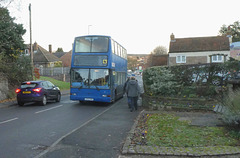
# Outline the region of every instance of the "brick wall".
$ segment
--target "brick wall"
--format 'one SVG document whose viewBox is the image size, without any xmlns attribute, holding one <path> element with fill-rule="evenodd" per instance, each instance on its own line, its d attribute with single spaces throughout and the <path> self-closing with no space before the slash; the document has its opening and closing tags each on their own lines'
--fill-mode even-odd
<svg viewBox="0 0 240 158">
<path fill-rule="evenodd" d="M 152 58 L 152 66 L 161 66 L 168 65 L 168 55 L 153 55 Z"/>
</svg>

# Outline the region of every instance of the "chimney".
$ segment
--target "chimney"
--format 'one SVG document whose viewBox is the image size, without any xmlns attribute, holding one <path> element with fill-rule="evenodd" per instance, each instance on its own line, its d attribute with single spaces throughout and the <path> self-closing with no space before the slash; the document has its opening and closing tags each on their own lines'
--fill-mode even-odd
<svg viewBox="0 0 240 158">
<path fill-rule="evenodd" d="M 231 35 L 231 28 L 232 27 L 228 26 L 227 31 L 226 35 L 227 33 L 227 35 Z"/>
<path fill-rule="evenodd" d="M 33 45 L 33 52 L 37 51 L 38 49 L 38 44 L 35 42 Z"/>
<path fill-rule="evenodd" d="M 52 53 L 52 45 L 50 43 L 49 48 L 49 53 Z"/>
<path fill-rule="evenodd" d="M 171 42 L 175 42 L 175 40 L 176 42 L 175 37 L 173 33 L 170 35 L 170 38 Z"/>
<path fill-rule="evenodd" d="M 229 42 L 231 45 L 232 41 L 232 35 L 231 28 L 232 27 L 228 26 L 226 36 L 227 37 L 229 38 Z"/>
</svg>

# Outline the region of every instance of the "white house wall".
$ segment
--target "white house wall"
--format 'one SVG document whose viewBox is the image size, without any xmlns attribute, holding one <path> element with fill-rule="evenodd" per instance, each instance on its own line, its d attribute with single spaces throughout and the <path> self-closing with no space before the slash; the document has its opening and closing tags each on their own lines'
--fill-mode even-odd
<svg viewBox="0 0 240 158">
<path fill-rule="evenodd" d="M 186 60 L 187 62 L 187 58 L 190 57 L 207 57 L 207 63 L 210 63 L 210 59 L 209 55 L 220 54 L 228 55 L 226 56 L 226 60 L 229 60 L 230 55 L 230 51 L 207 51 L 205 52 L 185 52 L 185 53 L 183 52 L 169 53 L 169 60 L 173 59 L 174 57 L 175 59 L 175 61 L 177 56 L 186 56 Z M 169 65 L 172 65 L 174 64 L 171 64 L 169 61 Z M 176 65 L 176 61 L 175 62 Z M 196 64 L 198 64 L 197 62 Z"/>
</svg>

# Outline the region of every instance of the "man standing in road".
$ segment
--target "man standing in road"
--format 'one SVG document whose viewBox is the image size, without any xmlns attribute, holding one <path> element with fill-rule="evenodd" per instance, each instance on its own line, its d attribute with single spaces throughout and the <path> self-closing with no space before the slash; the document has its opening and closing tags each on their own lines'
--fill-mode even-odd
<svg viewBox="0 0 240 158">
<path fill-rule="evenodd" d="M 130 80 L 130 77 L 128 77 L 127 80 L 124 85 L 124 93 L 126 93 L 128 101 L 128 106 L 130 109 L 130 100 L 128 96 L 128 94 L 126 90 L 127 85 Z"/>
<path fill-rule="evenodd" d="M 138 97 L 140 93 L 140 88 L 137 81 L 136 82 L 135 77 L 131 77 L 131 78 L 127 85 L 126 86 L 126 92 L 128 95 L 129 100 L 130 98 L 130 111 L 132 112 L 134 109 L 137 110 L 137 103 Z"/>
</svg>

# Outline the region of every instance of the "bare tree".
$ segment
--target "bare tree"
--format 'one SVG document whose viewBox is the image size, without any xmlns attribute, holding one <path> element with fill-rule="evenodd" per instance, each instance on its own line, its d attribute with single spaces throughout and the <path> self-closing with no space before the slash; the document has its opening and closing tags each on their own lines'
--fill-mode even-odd
<svg viewBox="0 0 240 158">
<path fill-rule="evenodd" d="M 163 46 L 157 46 L 153 51 L 151 54 L 158 55 L 163 55 L 167 54 L 167 48 Z"/>
<path fill-rule="evenodd" d="M 15 0 L 0 0 L 0 7 L 6 7 L 6 8 Z"/>
</svg>

